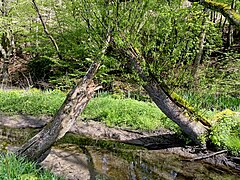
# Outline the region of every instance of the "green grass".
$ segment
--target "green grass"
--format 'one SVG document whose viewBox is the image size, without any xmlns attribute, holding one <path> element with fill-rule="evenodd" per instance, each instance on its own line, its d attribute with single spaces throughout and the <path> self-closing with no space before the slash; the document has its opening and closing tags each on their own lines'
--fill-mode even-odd
<svg viewBox="0 0 240 180">
<path fill-rule="evenodd" d="M 184 99 L 185 99 L 192 105 L 198 109 L 214 110 L 221 111 L 225 109 L 230 109 L 234 111 L 240 111 L 240 99 L 239 97 L 235 97 L 229 96 L 220 95 L 201 93 L 197 93 L 181 92 L 180 94 L 182 95 Z"/>
<path fill-rule="evenodd" d="M 174 130 L 177 126 L 171 121 L 152 103 L 139 101 L 131 99 L 119 99 L 113 96 L 108 94 L 109 95 L 101 95 L 92 99 L 89 103 L 82 115 L 82 117 L 100 118 L 104 122 L 111 126 L 131 127 L 135 129 L 155 129 L 161 127 L 167 127 Z M 43 114 L 48 115 L 54 115 L 64 101 L 66 95 L 61 92 L 56 90 L 52 91 L 42 91 L 34 89 L 26 91 L 22 90 L 18 90 L 6 91 L 0 90 L 0 111 L 9 113 L 14 114 L 20 113 L 32 115 L 39 115 Z"/>
<path fill-rule="evenodd" d="M 19 113 L 27 114 L 32 115 L 39 115 L 43 114 L 50 115 L 54 115 L 59 108 L 63 102 L 65 98 L 65 94 L 62 92 L 57 90 L 51 91 L 43 91 L 45 92 L 35 89 L 24 91 L 26 90 L 12 90 L 8 91 L 0 90 L 0 111 L 14 114 Z"/>
<path fill-rule="evenodd" d="M 0 179 L 3 180 L 56 180 L 60 179 L 60 178 L 56 176 L 49 172 L 49 171 L 38 168 L 37 167 L 36 163 L 29 161 L 21 157 L 16 157 L 16 155 L 7 153 L 9 154 L 3 155 L 0 154 Z"/>
<path fill-rule="evenodd" d="M 178 127 L 170 120 L 157 108 L 155 104 L 148 102 L 144 102 L 131 99 L 117 99 L 112 96 L 100 97 L 95 98 L 89 103 L 82 116 L 83 117 L 98 117 L 110 126 L 129 127 L 136 129 L 156 129 L 162 127 L 171 129 L 175 129 Z"/>
</svg>

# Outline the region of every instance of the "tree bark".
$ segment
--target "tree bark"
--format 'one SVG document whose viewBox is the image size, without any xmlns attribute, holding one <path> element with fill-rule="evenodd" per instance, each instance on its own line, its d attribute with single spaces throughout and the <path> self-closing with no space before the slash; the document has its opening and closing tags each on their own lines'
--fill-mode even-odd
<svg viewBox="0 0 240 180">
<path fill-rule="evenodd" d="M 143 86 L 151 98 L 163 113 L 177 124 L 178 124 L 181 129 L 197 144 L 205 146 L 205 142 L 202 142 L 200 139 L 201 136 L 207 134 L 208 132 L 208 128 L 209 124 L 203 124 L 204 120 L 198 120 L 193 116 L 192 118 L 190 115 L 188 109 L 180 106 L 171 96 L 166 90 L 165 86 L 158 82 L 153 78 L 149 76 L 146 76 L 146 75 L 142 69 L 140 64 L 138 60 L 143 60 L 143 56 L 142 58 L 132 46 L 128 49 L 124 50 L 125 56 L 129 57 L 132 63 L 134 68 L 138 74 L 139 76 L 143 81 Z"/>
<path fill-rule="evenodd" d="M 0 54 L 3 59 L 2 63 L 1 76 L 2 74 L 1 83 L 1 88 L 3 89 L 7 87 L 9 82 L 9 70 L 8 72 L 10 57 L 15 54 L 14 53 L 15 47 L 15 43 L 14 36 L 12 32 L 11 27 L 8 27 L 4 22 L 3 26 L 5 27 L 1 38 L 0 47 Z M 4 18 L 8 18 L 8 11 L 7 4 L 8 2 L 4 0 L 2 0 L 1 3 L 1 7 L 2 17 Z"/>
<path fill-rule="evenodd" d="M 58 139 L 62 138 L 65 134 L 72 126 L 80 114 L 85 108 L 89 101 L 93 96 L 95 90 L 98 89 L 93 82 L 92 78 L 93 79 L 100 65 L 99 62 L 94 61 L 91 65 L 83 79 L 78 83 L 76 87 L 69 92 L 64 102 L 56 114 L 53 118 L 51 122 L 50 122 L 37 134 L 23 145 L 17 152 L 17 156 L 24 156 L 34 161 L 41 162 L 46 158 L 50 151 L 51 147 Z M 38 8 L 34 0 L 32 0 L 34 6 L 36 10 L 44 28 L 44 31 L 47 35 L 55 47 L 58 54 L 62 58 L 56 42 L 54 38 L 50 35 L 38 9 Z M 102 50 L 98 56 L 103 56 L 108 48 L 109 43 L 111 39 L 111 37 L 108 33 L 107 38 Z"/>
<path fill-rule="evenodd" d="M 51 121 L 36 135 L 23 145 L 17 152 L 17 156 L 24 156 L 34 161 L 41 162 L 46 158 L 50 151 L 51 147 L 58 139 L 62 138 L 65 134 L 72 126 L 76 120 L 78 116 L 82 113 L 89 101 L 93 97 L 95 89 L 96 91 L 100 87 L 96 87 L 92 80 L 94 77 L 100 65 L 99 62 L 94 61 L 91 65 L 86 74 L 73 90 L 70 91 L 65 100 L 63 104 Z M 98 56 L 102 56 L 105 54 L 111 40 L 111 36 L 109 34 L 102 50 Z"/>
<path fill-rule="evenodd" d="M 30 159 L 35 161 L 40 162 L 45 159 L 48 154 L 51 147 L 55 142 L 57 140 L 64 136 L 65 134 L 71 127 L 79 115 L 84 109 L 93 95 L 96 88 L 92 80 L 99 67 L 100 64 L 96 62 L 93 62 L 89 69 L 87 73 L 79 83 L 67 96 L 65 101 L 50 123 L 49 123 L 36 135 L 32 138 L 20 148 L 17 152 L 17 156 L 25 156 Z"/>
</svg>

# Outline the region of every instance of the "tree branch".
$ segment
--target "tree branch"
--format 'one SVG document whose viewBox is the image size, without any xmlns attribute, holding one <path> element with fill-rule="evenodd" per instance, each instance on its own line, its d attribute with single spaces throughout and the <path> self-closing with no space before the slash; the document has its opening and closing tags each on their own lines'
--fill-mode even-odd
<svg viewBox="0 0 240 180">
<path fill-rule="evenodd" d="M 49 32 L 47 28 L 46 24 L 43 19 L 38 7 L 35 1 L 36 0 L 32 0 L 32 1 L 34 8 L 36 11 L 41 22 L 44 29 L 45 34 L 46 34 L 51 41 L 54 46 L 60 60 L 63 60 L 62 56 L 59 50 L 59 48 L 55 40 L 51 34 Z"/>
<path fill-rule="evenodd" d="M 226 150 L 223 150 L 216 152 L 206 155 L 198 157 L 191 159 L 190 160 L 190 161 L 194 161 L 199 160 L 210 158 L 210 157 L 225 153 L 228 151 Z"/>
<path fill-rule="evenodd" d="M 240 29 L 240 14 L 239 14 L 233 9 L 232 9 L 230 5 L 224 3 L 214 2 L 216 1 L 204 0 L 188 0 L 191 2 L 197 2 L 207 8 L 221 13 L 224 17 L 228 19 L 232 24 L 236 26 L 236 28 Z"/>
</svg>

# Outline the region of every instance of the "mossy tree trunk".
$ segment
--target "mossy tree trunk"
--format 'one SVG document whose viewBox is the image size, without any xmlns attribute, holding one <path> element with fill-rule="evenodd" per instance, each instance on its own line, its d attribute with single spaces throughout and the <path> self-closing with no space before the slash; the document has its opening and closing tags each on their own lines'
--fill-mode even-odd
<svg viewBox="0 0 240 180">
<path fill-rule="evenodd" d="M 170 94 L 170 92 L 165 84 L 158 82 L 156 78 L 152 75 L 147 75 L 141 67 L 140 61 L 144 61 L 144 59 L 136 50 L 133 46 L 132 46 L 127 49 L 123 50 L 123 49 L 120 50 L 124 56 L 130 59 L 134 69 L 137 73 L 140 78 L 143 82 L 143 86 L 151 98 L 163 113 L 177 124 L 178 124 L 181 129 L 197 144 L 205 146 L 205 142 L 200 141 L 200 137 L 208 133 L 208 129 L 211 125 L 203 118 L 193 112 L 190 108 L 183 104 Z"/>
</svg>

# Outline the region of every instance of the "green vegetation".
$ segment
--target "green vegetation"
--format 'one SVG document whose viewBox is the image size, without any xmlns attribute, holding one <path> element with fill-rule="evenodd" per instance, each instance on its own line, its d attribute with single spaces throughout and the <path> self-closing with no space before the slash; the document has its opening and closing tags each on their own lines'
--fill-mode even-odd
<svg viewBox="0 0 240 180">
<path fill-rule="evenodd" d="M 62 92 L 57 90 L 51 91 L 47 91 L 41 92 L 43 91 L 35 89 L 31 89 L 29 90 L 14 90 L 6 91 L 0 90 L 0 100 L 1 98 L 0 107 L 0 111 L 14 114 L 15 113 L 20 113 L 34 115 L 46 114 L 47 115 L 54 115 L 54 114 L 59 108 L 63 102 L 65 98 L 65 94 Z"/>
<path fill-rule="evenodd" d="M 210 138 L 212 142 L 216 145 L 221 148 L 224 148 L 229 150 L 234 154 L 236 155 L 240 155 L 240 116 L 228 115 L 222 115 L 211 129 Z"/>
<path fill-rule="evenodd" d="M 119 99 L 109 95 L 105 97 L 98 97 L 93 99 L 89 104 L 85 110 L 82 116 L 85 117 L 98 117 L 102 119 L 106 124 L 111 126 L 126 127 L 130 127 L 134 129 L 156 129 L 160 127 L 164 127 L 172 129 L 176 129 L 176 125 L 163 114 L 153 103 L 147 102 L 138 101 L 133 99 Z"/>
<path fill-rule="evenodd" d="M 240 1 L 229 0 L 199 1 L 186 8 L 180 0 L 173 1 L 159 0 L 133 1 L 116 1 L 94 0 L 88 1 L 50 0 L 43 2 L 37 1 L 41 13 L 46 24 L 47 29 L 42 25 L 37 14 L 30 1 L 21 0 L 15 1 L 5 0 L 0 4 L 0 47 L 1 69 L 0 76 L 1 88 L 6 88 L 10 86 L 25 87 L 35 87 L 45 89 L 50 87 L 68 91 L 80 80 L 93 60 L 99 60 L 101 65 L 94 81 L 103 86 L 103 91 L 110 91 L 115 95 L 100 95 L 92 99 L 82 115 L 82 118 L 93 118 L 101 121 L 110 126 L 138 129 L 156 129 L 162 127 L 179 132 L 179 128 L 170 120 L 152 103 L 123 98 L 121 95 L 115 94 L 118 87 L 125 95 L 133 90 L 129 87 L 119 87 L 117 82 L 124 82 L 135 86 L 137 93 L 141 94 L 140 87 L 144 84 L 135 67 L 131 64 L 128 56 L 123 55 L 126 49 L 133 49 L 132 53 L 136 56 L 144 75 L 154 78 L 159 86 L 165 83 L 172 95 L 176 93 L 180 95 L 171 99 L 180 100 L 183 106 L 187 106 L 188 110 L 195 113 L 188 114 L 189 121 L 198 119 L 203 115 L 207 115 L 209 123 L 213 124 L 209 138 L 220 148 L 226 148 L 235 154 L 240 154 L 240 130 L 239 115 L 240 107 L 239 79 L 240 75 L 239 16 Z M 0 111 L 12 114 L 19 113 L 33 115 L 54 115 L 64 101 L 66 94 L 56 90 L 39 91 L 35 89 L 25 90 L 0 91 Z M 105 45 L 106 37 L 111 34 L 111 42 L 105 53 L 98 59 L 100 53 Z M 220 17 L 217 12 L 221 12 L 226 17 Z M 52 46 L 53 38 L 57 42 Z M 235 21 L 235 28 L 230 24 Z M 206 9 L 201 4 L 207 4 Z M 162 103 L 167 102 L 160 98 Z M 115 82 L 117 87 L 113 87 Z"/>
<path fill-rule="evenodd" d="M 140 101 L 128 98 L 124 98 L 120 95 L 112 95 L 108 93 L 103 93 L 98 95 L 90 101 L 84 112 L 81 116 L 81 118 L 92 118 L 103 122 L 110 126 L 115 126 L 129 128 L 133 129 L 152 130 L 164 127 L 175 131 L 179 133 L 180 131 L 176 124 L 166 117 L 153 103 Z M 228 109 L 221 111 L 224 108 L 230 108 L 238 112 L 240 111 L 239 104 L 239 98 L 221 97 L 220 100 L 215 97 L 205 96 L 204 101 L 209 102 L 205 104 L 201 104 L 203 96 L 197 95 L 198 94 L 183 93 L 185 98 L 194 105 L 204 107 L 200 112 L 206 116 L 213 125 L 210 137 L 213 143 L 217 145 L 220 148 L 227 148 L 235 154 L 239 154 L 240 148 L 240 116 L 233 111 Z M 41 91 L 35 89 L 31 89 L 26 91 L 22 90 L 18 90 L 0 91 L 0 111 L 13 114 L 22 113 L 32 115 L 41 115 L 43 114 L 53 116 L 63 102 L 66 94 L 58 90 Z M 212 106 L 220 109 L 211 110 Z"/>
<path fill-rule="evenodd" d="M 187 102 L 195 107 L 196 109 L 201 110 L 203 109 L 210 110 L 222 111 L 226 109 L 230 109 L 234 111 L 240 111 L 240 98 L 227 95 L 221 95 L 210 94 L 212 93 L 207 94 L 207 92 L 201 93 L 181 92 L 183 93 L 180 93 Z"/>
<path fill-rule="evenodd" d="M 176 125 L 165 116 L 153 103 L 147 102 L 138 101 L 133 99 L 124 99 L 120 96 L 113 95 L 107 94 L 108 95 L 101 94 L 97 97 L 93 98 L 89 103 L 82 116 L 88 118 L 100 118 L 104 122 L 110 126 L 129 127 L 136 129 L 155 129 L 159 127 L 165 127 L 175 129 Z M 65 93 L 57 90 L 50 91 L 42 91 L 35 89 L 25 91 L 23 90 L 16 90 L 6 91 L 0 90 L 0 111 L 13 114 L 21 113 L 25 114 L 34 115 L 48 115 L 53 116 L 59 108 L 63 102 L 65 97 Z"/>
<path fill-rule="evenodd" d="M 54 175 L 48 171 L 37 167 L 36 163 L 28 161 L 25 159 L 21 157 L 17 157 L 13 154 L 9 154 L 3 155 L 0 154 L 0 179 L 3 180 L 14 180 L 12 179 L 21 180 L 59 180 L 60 178 Z"/>
</svg>

